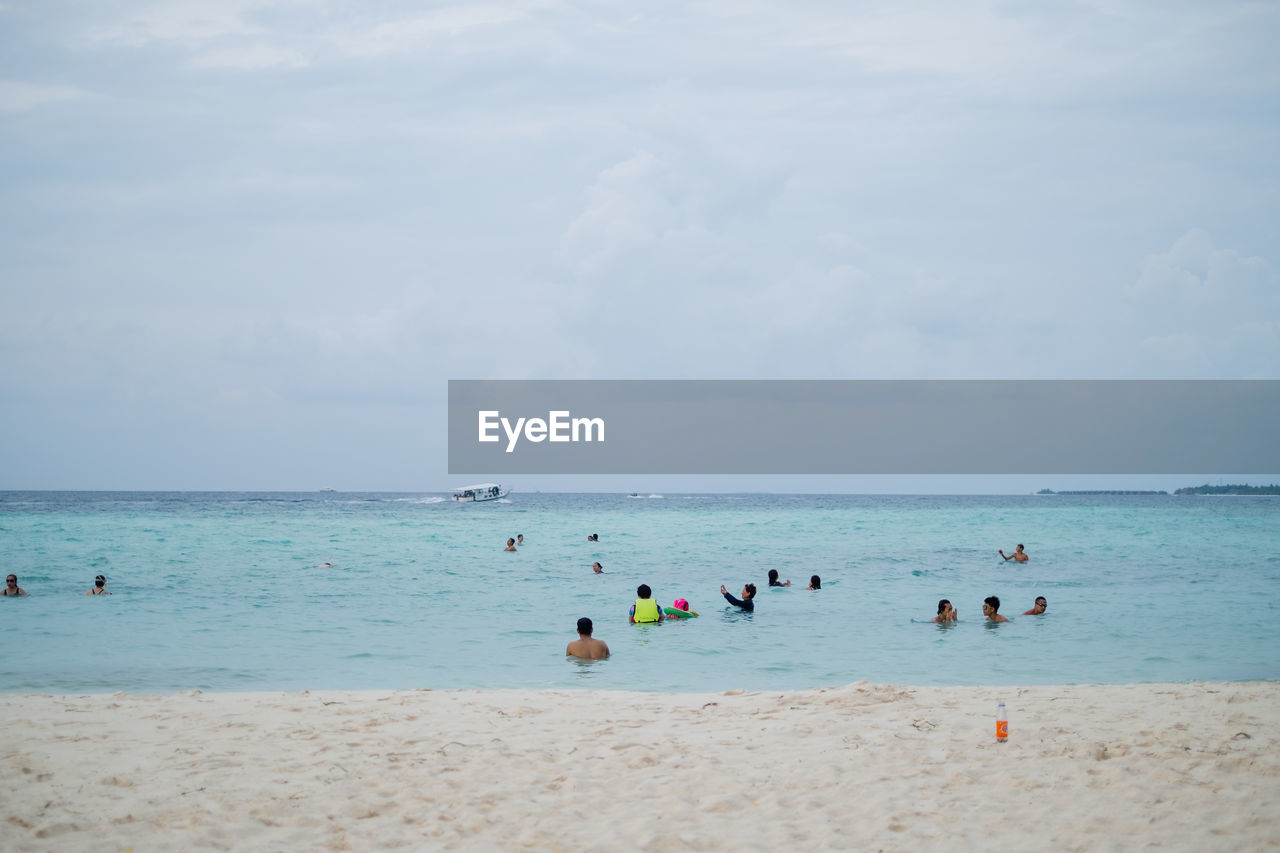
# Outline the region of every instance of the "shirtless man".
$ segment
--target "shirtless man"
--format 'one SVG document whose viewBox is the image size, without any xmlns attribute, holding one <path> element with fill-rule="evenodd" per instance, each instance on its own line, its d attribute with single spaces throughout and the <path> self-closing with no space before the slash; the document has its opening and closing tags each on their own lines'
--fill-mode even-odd
<svg viewBox="0 0 1280 853">
<path fill-rule="evenodd" d="M 946 599 L 939 600 L 937 615 L 932 621 L 936 623 L 950 623 L 958 621 L 957 615 L 950 601 Z"/>
<path fill-rule="evenodd" d="M 1002 549 L 998 549 L 998 553 L 1002 556 L 1005 561 L 1014 560 L 1020 563 L 1024 563 L 1028 561 L 1029 557 L 1024 551 L 1024 545 L 1018 544 L 1014 553 L 1009 555 L 1005 555 Z"/>
<path fill-rule="evenodd" d="M 1035 599 L 1033 608 L 1023 613 L 1023 615 L 1039 615 L 1044 613 L 1047 608 L 1047 601 L 1044 596 L 1040 596 Z"/>
<path fill-rule="evenodd" d="M 580 638 L 567 644 L 566 655 L 591 660 L 598 660 L 606 658 L 611 654 L 606 643 L 592 637 L 593 625 L 591 618 L 583 617 L 577 621 L 577 628 Z"/>
<path fill-rule="evenodd" d="M 997 596 L 992 596 L 985 599 L 982 610 L 987 622 L 997 623 L 1010 621 L 1006 618 L 997 612 L 1001 602 Z"/>
<path fill-rule="evenodd" d="M 507 541 L 504 551 L 513 552 L 517 550 L 515 546 L 515 540 L 510 537 Z"/>
<path fill-rule="evenodd" d="M 18 586 L 16 576 L 11 574 L 7 576 L 5 589 L 0 590 L 0 595 L 7 596 L 26 596 L 28 593 Z"/>
</svg>

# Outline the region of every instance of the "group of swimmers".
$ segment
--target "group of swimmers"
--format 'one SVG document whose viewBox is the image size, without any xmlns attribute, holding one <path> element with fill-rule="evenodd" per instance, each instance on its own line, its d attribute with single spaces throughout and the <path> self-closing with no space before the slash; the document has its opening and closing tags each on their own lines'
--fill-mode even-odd
<svg viewBox="0 0 1280 853">
<path fill-rule="evenodd" d="M 27 591 L 19 586 L 17 576 L 12 574 L 7 576 L 5 588 L 0 591 L 0 596 L 28 596 Z M 105 576 L 98 574 L 95 579 L 94 586 L 87 591 L 84 595 L 110 595 L 111 593 L 105 588 L 106 580 Z"/>
<path fill-rule="evenodd" d="M 984 600 L 982 611 L 986 621 L 996 623 L 1009 621 L 1007 617 L 999 614 L 1000 600 L 997 596 L 989 596 Z M 941 599 L 938 604 L 938 612 L 936 617 L 930 621 L 937 623 L 952 623 L 958 621 L 958 616 L 950 601 L 946 599 Z M 1043 596 L 1037 596 L 1031 609 L 1021 615 L 1039 615 L 1045 613 L 1047 609 L 1047 599 Z"/>
<path fill-rule="evenodd" d="M 641 583 L 637 588 L 637 599 L 629 610 L 628 621 L 633 624 L 658 623 L 665 620 L 676 620 L 697 617 L 698 613 L 691 608 L 686 598 L 676 598 L 670 607 L 664 608 L 657 603 L 648 584 Z M 579 639 L 568 644 L 566 648 L 566 655 L 589 659 L 602 659 L 610 654 L 606 643 L 592 637 L 593 624 L 589 617 L 583 617 L 578 620 Z M 720 593 L 728 603 L 746 612 L 754 612 L 757 589 L 756 584 L 746 583 L 742 589 L 740 598 L 733 595 L 723 584 L 720 588 Z M 791 580 L 781 581 L 777 569 L 771 569 L 768 573 L 769 587 L 790 587 Z M 811 576 L 808 590 L 821 590 L 821 578 L 816 574 Z M 602 573 L 602 566 L 597 562 L 593 564 L 594 573 Z"/>
<path fill-rule="evenodd" d="M 663 608 L 653 599 L 651 587 L 642 583 L 637 589 L 637 599 L 630 609 L 628 619 L 632 624 L 655 623 L 668 619 L 682 619 L 697 616 L 697 612 L 691 610 L 686 599 L 677 597 L 670 608 Z M 579 638 L 566 646 L 566 655 L 593 660 L 608 657 L 610 653 L 607 644 L 593 637 L 593 623 L 589 617 L 581 617 L 577 624 Z M 754 611 L 757 587 L 749 582 L 742 589 L 740 598 L 735 596 L 722 584 L 719 591 L 728 603 L 748 612 Z M 993 623 L 1008 622 L 1008 618 L 999 613 L 1000 599 L 996 596 L 989 596 L 984 601 L 982 609 L 985 620 Z M 941 599 L 938 604 L 937 616 L 930 621 L 937 623 L 953 623 L 958 621 L 957 613 L 948 599 Z M 1018 544 L 1013 554 L 1005 555 L 1002 548 L 997 551 L 1005 561 L 1027 562 L 1030 558 L 1025 552 L 1023 544 Z M 1047 611 L 1047 598 L 1037 595 L 1031 608 L 1021 615 L 1040 615 Z M 782 581 L 776 568 L 768 571 L 768 586 L 773 587 L 791 587 L 790 579 Z M 821 590 L 821 578 L 816 574 L 811 576 L 808 590 Z M 604 572 L 600 562 L 593 562 L 593 571 L 598 574 Z M 598 535 L 588 536 L 588 541 L 598 541 Z M 513 540 L 508 540 L 508 550 L 514 550 Z"/>
</svg>

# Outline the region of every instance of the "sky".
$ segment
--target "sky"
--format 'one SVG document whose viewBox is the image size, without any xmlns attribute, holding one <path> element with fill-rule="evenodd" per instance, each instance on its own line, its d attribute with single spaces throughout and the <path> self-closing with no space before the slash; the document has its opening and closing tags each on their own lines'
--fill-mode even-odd
<svg viewBox="0 0 1280 853">
<path fill-rule="evenodd" d="M 443 491 L 466 481 L 446 468 L 447 380 L 454 379 L 1280 379 L 1280 4 L 1257 2 L 504 2 L 430 3 L 324 0 L 0 2 L 0 489 L 348 490 Z M 516 488 L 551 490 L 1031 491 L 1047 488 L 1173 488 L 1215 478 L 1212 472 L 1167 478 L 575 477 L 513 478 Z"/>
</svg>

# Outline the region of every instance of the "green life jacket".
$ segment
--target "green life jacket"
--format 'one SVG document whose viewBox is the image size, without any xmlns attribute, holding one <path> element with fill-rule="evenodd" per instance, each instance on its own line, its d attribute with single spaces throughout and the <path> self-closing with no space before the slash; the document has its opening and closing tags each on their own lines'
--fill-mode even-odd
<svg viewBox="0 0 1280 853">
<path fill-rule="evenodd" d="M 637 599 L 635 603 L 634 622 L 641 623 L 659 622 L 661 619 L 661 613 L 655 600 L 651 598 L 646 599 Z"/>
</svg>

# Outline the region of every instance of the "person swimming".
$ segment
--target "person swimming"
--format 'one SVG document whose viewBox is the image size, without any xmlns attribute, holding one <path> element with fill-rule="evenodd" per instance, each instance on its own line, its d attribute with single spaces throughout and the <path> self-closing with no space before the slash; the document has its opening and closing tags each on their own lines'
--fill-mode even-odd
<svg viewBox="0 0 1280 853">
<path fill-rule="evenodd" d="M 768 572 L 768 586 L 773 587 L 788 587 L 792 584 L 789 579 L 784 582 L 779 582 L 779 572 L 775 569 L 770 569 Z"/>
<path fill-rule="evenodd" d="M 663 610 L 652 597 L 652 589 L 646 584 L 640 584 L 637 588 L 637 599 L 630 609 L 629 618 L 630 623 L 654 623 L 661 622 L 664 617 Z"/>
<path fill-rule="evenodd" d="M 989 596 L 984 601 L 983 608 L 983 612 L 987 622 L 997 623 L 1010 621 L 998 612 L 1000 604 L 1000 599 L 995 596 Z"/>
<path fill-rule="evenodd" d="M 998 549 L 998 552 L 1005 561 L 1013 560 L 1020 563 L 1024 563 L 1029 560 L 1029 556 L 1025 553 L 1023 544 L 1018 544 L 1014 553 L 1009 555 L 1005 555 L 1002 549 Z"/>
<path fill-rule="evenodd" d="M 757 590 L 754 584 L 746 584 L 742 590 L 742 599 L 738 599 L 728 592 L 724 584 L 720 588 L 720 592 L 727 602 L 748 612 L 754 612 L 754 599 Z"/>
<path fill-rule="evenodd" d="M 105 587 L 106 580 L 104 575 L 98 574 L 95 579 L 95 586 L 85 593 L 87 595 L 109 595 L 111 594 Z"/>
<path fill-rule="evenodd" d="M 821 590 L 821 580 L 819 576 L 815 574 L 816 575 L 812 575 L 807 590 Z"/>
<path fill-rule="evenodd" d="M 957 615 L 950 601 L 946 599 L 941 599 L 938 604 L 937 616 L 932 621 L 936 623 L 948 623 L 958 621 Z"/>
<path fill-rule="evenodd" d="M 673 601 L 671 610 L 678 611 L 673 613 L 669 609 L 666 613 L 667 618 L 672 619 L 681 619 L 699 616 L 697 612 L 690 609 L 689 602 L 684 598 L 678 598 Z"/>
</svg>

